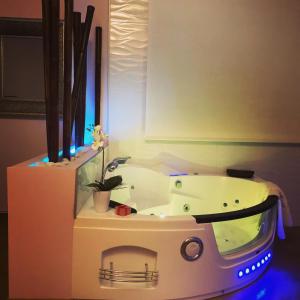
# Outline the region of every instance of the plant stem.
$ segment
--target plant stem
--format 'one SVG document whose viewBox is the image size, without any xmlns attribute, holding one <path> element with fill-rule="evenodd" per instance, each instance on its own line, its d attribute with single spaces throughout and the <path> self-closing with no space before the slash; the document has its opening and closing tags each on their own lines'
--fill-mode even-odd
<svg viewBox="0 0 300 300">
<path fill-rule="evenodd" d="M 104 171 L 104 162 L 105 158 L 104 147 L 102 147 L 102 171 L 101 182 L 104 183 L 104 174 L 105 176 Z"/>
</svg>

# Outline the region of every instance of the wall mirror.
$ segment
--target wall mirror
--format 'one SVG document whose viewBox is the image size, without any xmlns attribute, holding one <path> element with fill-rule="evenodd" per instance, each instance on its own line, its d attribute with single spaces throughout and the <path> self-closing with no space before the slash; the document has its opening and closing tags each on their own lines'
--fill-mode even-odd
<svg viewBox="0 0 300 300">
<path fill-rule="evenodd" d="M 0 48 L 1 52 L 0 57 L 0 118 L 18 118 L 41 119 L 45 117 L 44 82 L 43 48 L 42 29 L 42 23 L 41 19 L 28 19 L 0 18 Z M 62 112 L 63 72 L 62 56 L 63 50 L 63 27 L 61 22 L 60 31 L 60 82 L 59 86 L 60 102 L 60 112 Z"/>
</svg>

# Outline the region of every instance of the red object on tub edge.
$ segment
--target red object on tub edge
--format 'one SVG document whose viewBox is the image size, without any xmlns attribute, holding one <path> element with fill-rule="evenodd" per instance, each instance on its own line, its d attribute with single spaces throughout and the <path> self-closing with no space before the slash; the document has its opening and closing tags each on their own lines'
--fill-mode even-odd
<svg viewBox="0 0 300 300">
<path fill-rule="evenodd" d="M 130 214 L 131 214 L 131 207 L 130 207 L 126 205 L 120 205 L 116 207 L 115 210 L 115 214 L 121 216 L 126 216 Z"/>
</svg>

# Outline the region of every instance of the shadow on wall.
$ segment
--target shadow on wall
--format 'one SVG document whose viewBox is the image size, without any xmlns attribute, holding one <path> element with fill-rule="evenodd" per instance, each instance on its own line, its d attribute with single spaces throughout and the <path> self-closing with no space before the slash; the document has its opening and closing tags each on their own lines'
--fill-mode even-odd
<svg viewBox="0 0 300 300">
<path fill-rule="evenodd" d="M 10 166 L 47 152 L 45 120 L 34 120 L 0 119 L 0 138 L 1 142 L 0 155 L 0 211 L 7 211 L 7 191 L 6 168 Z"/>
</svg>

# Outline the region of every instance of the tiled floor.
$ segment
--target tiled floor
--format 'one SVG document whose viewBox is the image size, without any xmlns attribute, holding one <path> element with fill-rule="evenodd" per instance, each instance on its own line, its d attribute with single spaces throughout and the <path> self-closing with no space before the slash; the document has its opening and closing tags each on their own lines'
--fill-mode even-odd
<svg viewBox="0 0 300 300">
<path fill-rule="evenodd" d="M 287 239 L 284 241 L 276 241 L 273 253 L 273 260 L 270 267 L 262 277 L 251 285 L 234 293 L 215 298 L 213 300 L 300 300 L 300 227 L 287 228 Z M 7 214 L 0 213 L 0 300 L 7 300 L 8 290 L 8 269 L 7 230 Z"/>
</svg>

